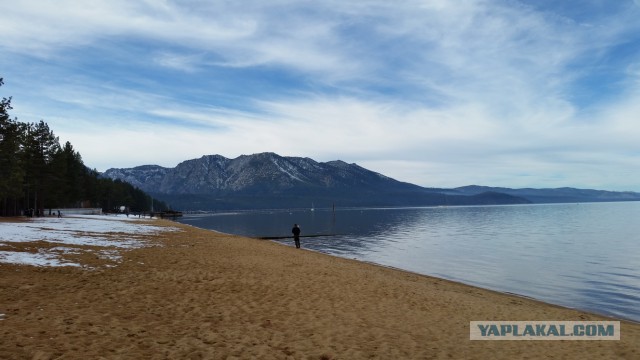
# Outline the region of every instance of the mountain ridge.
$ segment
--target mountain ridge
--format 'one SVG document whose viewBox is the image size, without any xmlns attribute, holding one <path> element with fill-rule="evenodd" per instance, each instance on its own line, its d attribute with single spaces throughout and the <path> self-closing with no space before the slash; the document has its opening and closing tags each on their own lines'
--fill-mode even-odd
<svg viewBox="0 0 640 360">
<path fill-rule="evenodd" d="M 620 193 L 595 190 L 572 189 L 562 192 L 546 190 L 532 189 L 513 189 L 473 185 L 451 189 L 427 188 L 394 179 L 352 163 L 336 160 L 325 162 L 318 162 L 310 158 L 281 156 L 271 152 L 248 155 L 242 155 L 232 159 L 219 155 L 205 155 L 196 159 L 185 160 L 173 168 L 169 168 L 156 165 L 145 165 L 123 169 L 107 169 L 102 176 L 127 182 L 181 210 L 208 210 L 287 208 L 309 208 L 313 202 L 317 207 L 346 206 L 350 207 L 367 206 L 413 206 L 515 204 L 574 201 L 640 200 L 640 194 L 630 192 L 624 196 Z"/>
</svg>

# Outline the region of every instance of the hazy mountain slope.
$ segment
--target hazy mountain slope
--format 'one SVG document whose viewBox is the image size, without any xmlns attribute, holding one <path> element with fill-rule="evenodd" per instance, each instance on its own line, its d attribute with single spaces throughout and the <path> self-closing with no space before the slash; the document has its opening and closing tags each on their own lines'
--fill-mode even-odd
<svg viewBox="0 0 640 360">
<path fill-rule="evenodd" d="M 640 193 L 634 192 L 618 192 L 599 190 L 569 188 L 569 187 L 546 189 L 535 189 L 531 188 L 513 189 L 508 188 L 471 185 L 453 189 L 448 193 L 458 195 L 474 195 L 489 192 L 498 192 L 524 198 L 534 203 L 556 203 L 579 202 L 596 202 L 619 201 L 636 201 L 640 200 Z"/>
</svg>

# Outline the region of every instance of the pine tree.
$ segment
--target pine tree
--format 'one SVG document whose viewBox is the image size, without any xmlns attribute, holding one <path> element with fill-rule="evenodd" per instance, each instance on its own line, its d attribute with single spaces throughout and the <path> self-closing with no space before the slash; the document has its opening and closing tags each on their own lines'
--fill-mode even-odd
<svg viewBox="0 0 640 360">
<path fill-rule="evenodd" d="M 67 141 L 60 151 L 54 154 L 51 164 L 51 178 L 54 184 L 51 190 L 51 196 L 49 204 L 54 207 L 80 207 L 79 201 L 87 200 L 86 195 L 84 178 L 89 175 L 85 166 L 79 153 L 74 150 L 70 142 Z"/>
<path fill-rule="evenodd" d="M 38 124 L 29 124 L 26 135 L 25 143 L 26 173 L 27 187 L 31 194 L 28 198 L 28 202 L 32 201 L 33 207 L 39 215 L 44 215 L 44 210 L 45 202 L 52 189 L 56 182 L 51 177 L 52 173 L 51 164 L 55 155 L 60 149 L 59 140 L 53 133 L 45 122 L 41 120 Z"/>
<path fill-rule="evenodd" d="M 21 158 L 21 154 L 23 149 L 21 139 L 24 128 L 23 124 L 18 123 L 16 119 L 11 119 L 8 113 L 11 108 L 11 98 L 3 98 L 0 102 L 0 205 L 0 215 L 18 215 L 21 205 L 18 201 L 22 194 L 23 184 L 25 173 Z M 3 86 L 3 79 L 0 77 L 0 86 Z"/>
</svg>

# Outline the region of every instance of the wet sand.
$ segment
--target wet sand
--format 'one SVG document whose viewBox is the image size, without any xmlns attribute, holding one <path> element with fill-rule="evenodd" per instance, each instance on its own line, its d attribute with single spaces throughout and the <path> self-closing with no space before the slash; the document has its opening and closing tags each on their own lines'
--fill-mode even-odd
<svg viewBox="0 0 640 360">
<path fill-rule="evenodd" d="M 469 341 L 469 322 L 484 320 L 522 321 L 527 320 L 611 320 L 600 316 L 434 278 L 290 247 L 271 242 L 221 234 L 163 220 L 153 220 L 151 224 L 176 227 L 182 230 L 147 237 L 149 241 L 161 246 L 124 251 L 119 266 L 109 268 L 107 260 L 84 253 L 77 260 L 93 268 L 52 267 L 0 264 L 0 359 L 294 359 L 535 359 L 546 358 L 569 359 L 640 359 L 640 325 L 622 321 L 620 341 Z M 30 243 L 22 250 L 31 252 L 36 244 Z"/>
</svg>

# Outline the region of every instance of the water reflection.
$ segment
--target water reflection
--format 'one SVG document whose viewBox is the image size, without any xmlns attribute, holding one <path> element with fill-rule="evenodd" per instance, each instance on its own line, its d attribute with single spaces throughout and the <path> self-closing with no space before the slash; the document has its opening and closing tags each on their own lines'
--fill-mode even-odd
<svg viewBox="0 0 640 360">
<path fill-rule="evenodd" d="M 293 223 L 301 224 L 303 235 L 336 234 L 328 237 L 302 238 L 302 247 L 335 255 L 369 261 L 501 291 L 515 293 L 562 305 L 640 321 L 640 252 L 638 241 L 640 237 L 640 203 L 598 203 L 594 204 L 571 204 L 463 207 L 336 210 L 261 212 L 195 217 L 185 217 L 182 221 L 199 227 L 248 236 L 289 236 Z M 289 245 L 292 240 L 282 240 Z"/>
</svg>

